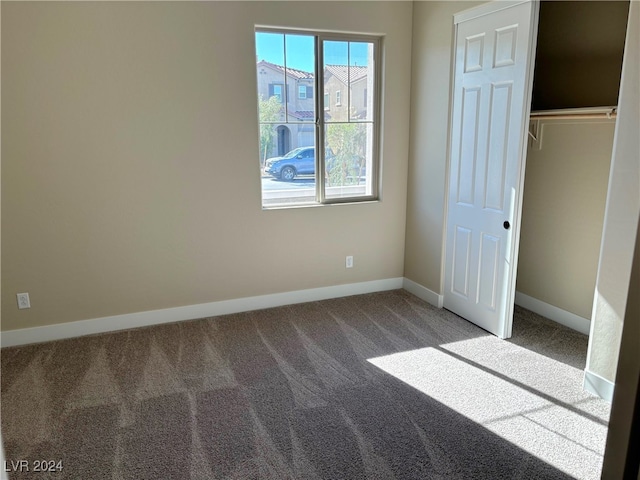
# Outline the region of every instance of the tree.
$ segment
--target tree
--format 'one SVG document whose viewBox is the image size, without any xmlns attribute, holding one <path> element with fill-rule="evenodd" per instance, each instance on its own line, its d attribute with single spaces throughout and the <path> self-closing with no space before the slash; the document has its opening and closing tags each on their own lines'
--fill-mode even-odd
<svg viewBox="0 0 640 480">
<path fill-rule="evenodd" d="M 272 96 L 266 100 L 260 94 L 259 104 L 260 138 L 260 156 L 261 166 L 264 167 L 266 159 L 273 148 L 275 135 L 274 124 L 269 122 L 276 122 L 280 119 L 282 106 L 278 97 Z"/>
<path fill-rule="evenodd" d="M 330 185 L 340 185 L 359 184 L 366 160 L 366 127 L 364 123 L 331 123 L 327 124 L 326 133 L 327 152 L 331 152 L 331 156 L 327 155 L 326 163 L 327 165 L 327 180 Z"/>
</svg>

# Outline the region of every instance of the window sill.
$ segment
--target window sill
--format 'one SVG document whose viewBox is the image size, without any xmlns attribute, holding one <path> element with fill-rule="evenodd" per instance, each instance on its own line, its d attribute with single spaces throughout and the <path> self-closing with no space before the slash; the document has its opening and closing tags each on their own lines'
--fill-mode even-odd
<svg viewBox="0 0 640 480">
<path fill-rule="evenodd" d="M 368 199 L 358 200 L 349 199 L 342 201 L 335 201 L 328 203 L 321 204 L 319 203 L 297 204 L 285 205 L 261 206 L 263 211 L 280 210 L 297 209 L 306 208 L 329 207 L 349 205 L 376 204 L 381 202 L 380 198 L 366 198 Z"/>
</svg>

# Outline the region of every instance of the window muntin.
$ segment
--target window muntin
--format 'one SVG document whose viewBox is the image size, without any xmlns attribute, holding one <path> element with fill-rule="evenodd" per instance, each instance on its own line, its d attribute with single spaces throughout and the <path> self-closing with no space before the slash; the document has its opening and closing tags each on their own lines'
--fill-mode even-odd
<svg viewBox="0 0 640 480">
<path fill-rule="evenodd" d="M 318 33 L 314 34 L 264 29 L 257 29 L 256 39 L 260 140 L 260 160 L 263 207 L 330 203 L 377 199 L 378 174 L 378 134 L 377 116 L 379 39 L 375 37 Z M 265 91 L 265 83 L 275 83 L 274 78 L 281 79 L 282 88 L 279 95 Z M 313 89 L 321 91 L 325 94 L 314 99 Z M 290 87 L 298 92 L 294 97 L 288 95 Z"/>
</svg>

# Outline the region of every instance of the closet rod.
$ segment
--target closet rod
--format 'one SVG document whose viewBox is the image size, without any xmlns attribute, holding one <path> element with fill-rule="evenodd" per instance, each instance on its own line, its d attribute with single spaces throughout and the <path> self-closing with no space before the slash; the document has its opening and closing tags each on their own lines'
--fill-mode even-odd
<svg viewBox="0 0 640 480">
<path fill-rule="evenodd" d="M 582 111 L 572 110 L 563 111 L 561 110 L 551 111 L 531 112 L 530 117 L 531 120 L 564 120 L 587 119 L 615 119 L 617 116 L 616 108 L 611 108 L 604 111 Z"/>
</svg>

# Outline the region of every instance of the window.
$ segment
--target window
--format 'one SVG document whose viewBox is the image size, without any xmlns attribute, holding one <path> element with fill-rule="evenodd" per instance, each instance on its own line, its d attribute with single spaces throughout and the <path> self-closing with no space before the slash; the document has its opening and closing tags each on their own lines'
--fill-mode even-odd
<svg viewBox="0 0 640 480">
<path fill-rule="evenodd" d="M 257 92 L 259 119 L 259 159 L 262 187 L 262 207 L 275 207 L 360 201 L 376 199 L 379 167 L 378 143 L 379 62 L 380 38 L 348 34 L 298 32 L 261 28 L 256 30 Z M 292 100 L 287 94 L 291 84 L 298 94 Z M 314 97 L 313 89 L 325 93 Z M 335 94 L 335 103 L 330 102 Z"/>
<path fill-rule="evenodd" d="M 281 84 L 271 84 L 270 87 L 269 97 L 275 97 L 277 98 L 279 103 L 283 103 L 283 85 Z"/>
</svg>

